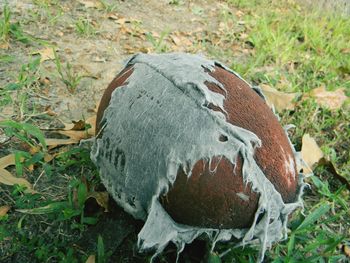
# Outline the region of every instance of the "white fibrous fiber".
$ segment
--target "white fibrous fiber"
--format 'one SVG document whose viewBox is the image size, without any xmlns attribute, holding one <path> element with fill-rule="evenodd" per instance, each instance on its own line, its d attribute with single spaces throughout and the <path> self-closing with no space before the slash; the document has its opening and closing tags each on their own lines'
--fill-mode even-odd
<svg viewBox="0 0 350 263">
<path fill-rule="evenodd" d="M 260 261 L 272 243 L 286 238 L 288 215 L 302 205 L 301 195 L 304 184 L 300 173 L 298 199 L 293 203 L 284 203 L 280 194 L 259 167 L 254 159 L 255 148 L 261 145 L 260 139 L 252 132 L 231 124 L 226 120 L 224 104 L 225 96 L 209 89 L 205 83 L 214 83 L 225 92 L 224 86 L 209 74 L 217 65 L 228 70 L 219 62 L 208 60 L 200 56 L 180 53 L 158 55 L 140 54 L 134 56 L 126 63 L 126 67 L 132 66 L 133 72 L 127 80 L 125 85 L 114 89 L 109 106 L 106 108 L 102 121 L 103 134 L 95 139 L 91 155 L 92 159 L 99 169 L 103 183 L 119 205 L 136 218 L 144 220 L 144 225 L 138 236 L 138 243 L 141 250 L 155 249 L 156 254 L 161 253 L 169 242 L 173 242 L 177 247 L 180 254 L 184 246 L 202 234 L 206 234 L 214 246 L 217 241 L 227 241 L 234 237 L 239 240 L 239 245 L 254 243 L 260 243 Z M 222 156 L 234 165 L 239 153 L 243 160 L 242 176 L 245 183 L 251 183 L 252 190 L 260 194 L 258 206 L 252 226 L 246 229 L 218 229 L 194 227 L 176 223 L 163 208 L 158 199 L 160 195 L 164 195 L 173 184 L 180 168 L 184 169 L 187 175 L 191 176 L 192 167 L 200 160 L 211 161 L 214 156 Z M 203 106 L 211 103 L 223 111 L 215 111 Z M 224 143 L 220 142 L 219 137 L 223 134 L 229 139 Z M 242 193 L 237 193 L 241 198 L 250 199 Z M 299 160 L 299 155 L 295 152 L 295 157 Z M 237 76 L 236 72 L 230 71 Z"/>
</svg>

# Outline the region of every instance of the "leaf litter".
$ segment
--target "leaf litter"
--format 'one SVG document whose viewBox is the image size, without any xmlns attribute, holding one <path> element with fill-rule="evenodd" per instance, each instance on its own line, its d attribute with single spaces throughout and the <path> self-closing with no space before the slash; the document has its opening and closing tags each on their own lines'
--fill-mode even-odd
<svg viewBox="0 0 350 263">
<path fill-rule="evenodd" d="M 155 39 L 160 40 L 160 35 L 156 32 L 162 32 L 157 28 L 150 28 L 145 19 L 146 14 L 138 13 L 138 6 L 132 11 L 136 13 L 135 18 L 128 19 L 122 16 L 118 13 L 128 13 L 130 9 L 125 2 L 121 7 L 120 11 L 108 15 L 109 20 L 117 23 L 120 28 L 119 33 L 124 36 L 121 41 L 114 39 L 114 51 L 109 53 L 108 56 L 118 57 L 120 61 L 129 54 L 141 51 L 146 52 L 154 52 L 154 47 L 145 45 L 145 36 L 147 32 L 151 32 Z M 206 35 L 207 41 L 223 45 L 220 41 L 220 34 L 225 33 L 225 27 L 221 26 L 219 32 L 215 33 L 210 32 L 206 32 L 197 24 L 191 28 L 181 27 L 181 31 L 171 30 L 165 41 L 170 50 L 182 50 L 196 52 L 201 49 L 193 49 L 192 43 L 202 39 Z M 95 125 L 87 120 L 86 121 L 80 120 L 67 125 L 62 129 L 47 132 L 49 133 L 54 132 L 69 137 L 66 139 L 56 138 L 46 138 L 45 140 L 50 150 L 59 146 L 64 145 L 75 144 L 82 140 L 94 135 Z M 324 161 L 338 174 L 336 168 L 330 161 L 326 161 L 323 156 L 320 157 L 322 152 L 313 138 L 306 133 L 303 137 L 303 143 L 302 152 L 306 158 L 307 167 L 303 167 L 312 171 L 312 167 L 316 166 Z M 293 110 L 295 106 L 296 93 L 285 93 L 267 86 L 262 85 L 262 88 L 270 104 L 275 106 L 277 111 L 286 110 Z M 339 109 L 346 99 L 344 93 L 344 89 L 339 89 L 334 92 L 329 92 L 321 87 L 310 92 L 308 96 L 313 97 L 319 105 L 334 109 Z M 97 92 L 97 98 L 99 98 L 104 88 L 118 70 L 120 64 L 106 60 L 92 65 L 96 69 L 101 70 L 102 74 L 95 83 L 94 87 L 101 87 Z M 67 52 L 65 56 L 79 58 L 82 64 L 92 64 L 84 53 L 90 52 L 88 43 L 92 40 L 84 40 L 84 50 L 81 49 L 82 44 L 78 40 L 72 44 L 67 37 L 67 32 L 62 32 L 61 39 L 57 39 L 58 46 L 69 46 L 73 49 L 71 53 Z M 90 196 L 98 202 L 100 206 L 107 210 L 108 208 L 105 192 L 95 193 Z M 91 0 L 80 0 L 79 4 L 90 9 L 98 9 L 100 6 L 100 2 Z M 38 50 L 36 54 L 41 54 L 41 62 L 53 59 L 48 48 Z M 0 164 L 5 164 L 4 166 L 0 166 L 0 172 L 1 176 L 5 174 L 8 176 L 9 172 L 5 168 L 15 163 L 9 162 L 6 166 L 6 156 L 0 159 Z M 91 99 L 90 93 L 96 93 L 96 90 L 86 89 L 81 89 L 81 93 L 87 93 L 83 100 Z M 64 110 L 55 108 L 57 106 L 52 102 L 52 112 L 61 117 Z M 101 43 L 93 49 L 100 50 L 108 50 L 109 46 Z M 81 97 L 78 93 L 72 101 L 81 102 Z M 58 93 L 58 99 L 64 99 L 66 94 L 63 92 Z M 242 47 L 237 45 L 236 50 L 242 53 Z M 244 31 L 240 35 L 242 39 L 247 37 Z M 92 127 L 85 131 L 86 124 L 91 124 Z M 179 27 L 177 19 L 174 19 L 175 27 Z M 207 11 L 198 11 L 199 17 Z M 248 54 L 254 51 L 248 49 L 244 51 Z M 78 109 L 82 110 L 87 107 L 83 105 Z M 239 14 L 237 10 L 236 14 L 239 18 L 243 14 Z M 66 123 L 72 119 L 65 118 Z M 57 86 L 53 86 L 52 89 L 57 90 Z M 244 27 L 244 22 L 239 24 Z M 143 24 L 137 23 L 143 20 Z M 52 93 L 47 95 L 52 97 Z M 211 34 L 209 38 L 207 34 Z M 132 38 L 133 34 L 136 38 Z"/>
<path fill-rule="evenodd" d="M 6 205 L 2 206 L 0 208 L 0 220 L 1 218 L 2 217 L 6 215 L 7 215 L 8 211 L 12 208 L 10 206 Z"/>
<path fill-rule="evenodd" d="M 315 100 L 319 105 L 330 109 L 331 110 L 335 110 L 341 108 L 345 101 L 349 100 L 345 93 L 345 89 L 343 88 L 339 88 L 334 91 L 327 91 L 325 87 L 323 85 L 322 87 L 316 88 L 310 91 L 308 94 L 304 95 L 304 98 L 310 97 L 315 99 Z"/>
<path fill-rule="evenodd" d="M 297 93 L 285 93 L 277 90 L 266 84 L 263 84 L 259 85 L 267 99 L 268 104 L 273 107 L 279 112 L 286 109 L 287 110 L 292 110 L 294 109 L 296 104 L 295 102 L 296 96 L 297 98 Z"/>
<path fill-rule="evenodd" d="M 24 185 L 26 188 L 25 192 L 34 193 L 34 191 L 31 184 L 24 178 L 22 178 L 14 176 L 7 170 L 4 168 L 15 165 L 15 154 L 10 154 L 0 159 L 0 183 L 7 185 L 16 185 L 16 184 L 20 185 Z"/>
<path fill-rule="evenodd" d="M 305 163 L 302 167 L 304 174 L 308 174 L 312 173 L 314 167 L 324 156 L 323 152 L 317 144 L 316 140 L 308 134 L 304 134 L 302 138 L 302 147 L 301 151 L 302 159 L 303 159 Z"/>
</svg>

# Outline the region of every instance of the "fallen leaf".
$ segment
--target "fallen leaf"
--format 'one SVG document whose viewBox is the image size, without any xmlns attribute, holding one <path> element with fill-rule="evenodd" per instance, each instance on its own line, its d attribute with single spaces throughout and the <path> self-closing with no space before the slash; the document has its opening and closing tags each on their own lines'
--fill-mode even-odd
<svg viewBox="0 0 350 263">
<path fill-rule="evenodd" d="M 44 85 L 45 86 L 49 86 L 51 82 L 49 78 L 47 77 L 41 77 L 39 80 L 40 84 Z"/>
<path fill-rule="evenodd" d="M 49 48 L 46 48 L 36 51 L 32 53 L 33 55 L 38 54 L 41 56 L 40 62 L 41 62 L 54 59 L 55 57 L 54 53 L 54 49 L 51 47 L 47 47 Z"/>
<path fill-rule="evenodd" d="M 102 63 L 106 62 L 106 58 L 98 56 L 94 56 L 92 59 L 93 62 L 99 62 L 101 63 L 104 62 Z"/>
<path fill-rule="evenodd" d="M 175 35 L 171 34 L 173 35 L 170 35 L 170 37 L 174 44 L 179 46 L 180 44 L 181 46 L 181 41 L 179 37 Z"/>
<path fill-rule="evenodd" d="M 79 3 L 83 5 L 87 8 L 96 8 L 101 6 L 101 2 L 92 0 L 79 0 Z"/>
<path fill-rule="evenodd" d="M 175 44 L 175 47 L 173 47 L 173 50 L 184 50 L 185 47 L 185 50 L 193 46 L 193 44 L 191 40 L 190 39 L 190 34 L 185 32 L 177 31 L 176 31 L 169 35 L 170 40 Z"/>
<path fill-rule="evenodd" d="M 249 35 L 246 33 L 242 32 L 239 36 L 241 37 L 239 38 L 243 40 L 248 39 Z M 254 45 L 253 46 L 254 48 Z"/>
<path fill-rule="evenodd" d="M 243 12 L 239 10 L 237 11 L 235 12 L 237 13 L 235 13 L 237 17 L 241 17 L 244 16 L 244 12 Z"/>
<path fill-rule="evenodd" d="M 58 31 L 57 34 L 57 36 L 62 37 L 64 36 L 64 32 L 60 31 Z"/>
<path fill-rule="evenodd" d="M 9 43 L 7 42 L 3 42 L 5 43 L 0 43 L 0 49 L 6 49 L 6 51 L 9 47 Z"/>
<path fill-rule="evenodd" d="M 91 138 L 89 137 L 95 136 L 96 122 L 96 115 L 95 115 L 83 121 L 84 120 L 74 121 L 70 124 L 63 124 L 66 126 L 62 129 L 58 129 L 51 131 L 54 133 L 58 133 L 65 136 L 70 137 L 66 139 L 56 138 L 46 138 L 45 140 L 47 147 L 48 145 L 50 149 L 52 149 L 60 145 L 65 145 L 76 144 L 80 142 L 81 140 Z M 91 126 L 86 130 L 84 130 L 87 124 L 88 125 Z"/>
<path fill-rule="evenodd" d="M 340 50 L 342 53 L 346 54 L 350 54 L 350 48 L 344 48 Z"/>
<path fill-rule="evenodd" d="M 28 192 L 33 193 L 34 191 L 32 188 L 32 186 L 26 179 L 13 176 L 10 172 L 5 169 L 7 167 L 13 165 L 15 165 L 15 156 L 14 154 L 10 154 L 0 159 L 0 183 L 8 185 L 16 185 L 14 184 L 23 185 L 27 187 L 26 192 Z"/>
<path fill-rule="evenodd" d="M 107 15 L 107 19 L 108 18 L 112 20 L 116 20 L 120 19 L 120 15 L 119 17 L 117 13 L 110 13 Z"/>
<path fill-rule="evenodd" d="M 47 163 L 54 159 L 57 154 L 50 154 L 46 153 L 44 156 L 44 161 Z"/>
<path fill-rule="evenodd" d="M 348 257 L 350 258 L 350 247 L 346 245 L 344 245 L 343 248 L 344 254 Z"/>
<path fill-rule="evenodd" d="M 5 216 L 10 209 L 11 207 L 7 205 L 3 206 L 1 206 L 0 209 L 0 217 Z"/>
<path fill-rule="evenodd" d="M 25 179 L 21 178 L 14 177 L 10 172 L 4 169 L 1 169 L 0 172 L 0 183 L 8 185 L 16 185 L 14 184 L 25 185 L 31 187 L 29 183 Z"/>
<path fill-rule="evenodd" d="M 51 138 L 47 138 L 46 140 L 45 138 L 46 145 L 49 146 L 50 149 L 52 149 L 60 145 L 67 145 L 79 143 L 79 141 L 74 139 L 59 139 Z"/>
<path fill-rule="evenodd" d="M 85 263 L 95 263 L 95 255 L 90 255 L 86 261 Z"/>
<path fill-rule="evenodd" d="M 83 139 L 87 139 L 89 136 L 87 132 L 88 131 L 76 130 L 58 130 L 57 133 L 64 135 L 70 138 L 71 139 L 78 141 L 78 142 Z"/>
<path fill-rule="evenodd" d="M 260 87 L 262 90 L 267 100 L 267 103 L 271 106 L 273 105 L 277 111 L 281 111 L 285 109 L 292 110 L 295 108 L 295 102 L 292 101 L 296 98 L 297 93 L 287 93 L 281 92 L 265 84 L 261 84 Z"/>
<path fill-rule="evenodd" d="M 67 202 L 63 201 L 61 202 L 57 202 L 51 203 L 45 206 L 28 209 L 16 209 L 17 212 L 28 214 L 36 215 L 43 214 L 47 214 L 55 212 L 60 211 L 66 207 L 67 207 Z"/>
<path fill-rule="evenodd" d="M 318 145 L 317 144 L 314 138 L 313 138 L 308 134 L 304 134 L 302 138 L 302 143 L 301 154 L 302 158 L 305 163 L 302 167 L 303 171 L 304 174 L 308 174 L 312 173 L 312 169 L 314 165 L 320 161 L 323 157 L 324 156 L 322 151 Z"/>
<path fill-rule="evenodd" d="M 0 169 L 2 168 L 6 168 L 7 166 L 14 165 L 15 163 L 15 156 L 14 154 L 10 154 L 6 156 L 1 158 L 0 161 Z"/>
<path fill-rule="evenodd" d="M 41 147 L 39 146 L 31 146 L 29 150 L 29 152 L 31 155 L 35 155 L 34 154 L 39 152 L 41 149 Z"/>
<path fill-rule="evenodd" d="M 127 21 L 127 19 L 125 18 L 117 18 L 116 21 L 119 25 L 124 25 Z"/>
<path fill-rule="evenodd" d="M 51 107 L 52 106 L 47 106 L 45 109 L 46 114 L 50 116 L 57 116 L 57 113 L 52 110 Z"/>
<path fill-rule="evenodd" d="M 128 45 L 126 45 L 125 44 L 124 49 L 128 54 L 141 53 L 139 52 L 144 53 L 150 53 L 151 51 L 151 49 L 146 47 L 140 46 L 142 47 L 136 47 Z"/>
<path fill-rule="evenodd" d="M 318 87 L 320 88 L 313 89 L 308 95 L 314 98 L 319 105 L 326 107 L 332 110 L 337 109 L 339 109 L 342 105 L 348 98 L 345 94 L 345 89 L 343 88 L 338 89 L 334 91 L 328 91 L 323 87 Z"/>
<path fill-rule="evenodd" d="M 84 120 L 80 120 L 78 121 L 72 121 L 72 123 L 70 124 L 64 124 L 65 126 L 63 130 L 84 130 L 85 126 L 85 122 Z"/>
<path fill-rule="evenodd" d="M 88 194 L 87 199 L 90 198 L 94 198 L 99 205 L 105 209 L 105 210 L 103 211 L 108 212 L 108 208 L 109 196 L 108 192 L 92 192 Z"/>
</svg>

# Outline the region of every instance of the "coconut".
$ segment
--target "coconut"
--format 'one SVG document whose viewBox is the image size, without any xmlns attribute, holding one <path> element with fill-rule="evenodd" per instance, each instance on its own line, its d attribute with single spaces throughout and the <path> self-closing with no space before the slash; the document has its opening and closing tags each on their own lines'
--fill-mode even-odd
<svg viewBox="0 0 350 263">
<path fill-rule="evenodd" d="M 303 186 L 302 175 L 298 173 L 297 164 L 300 160 L 276 116 L 267 105 L 259 88 L 251 86 L 238 75 L 217 61 L 208 60 L 200 56 L 180 53 L 165 54 L 138 54 L 129 59 L 124 68 L 111 83 L 102 97 L 97 116 L 97 133 L 91 153 L 91 158 L 99 169 L 102 181 L 117 203 L 137 219 L 143 219 L 145 223 L 138 236 L 140 250 L 155 249 L 155 255 L 161 252 L 169 242 L 174 242 L 179 254 L 187 243 L 204 234 L 212 241 L 212 250 L 217 241 L 226 241 L 235 238 L 239 245 L 260 242 L 260 261 L 272 243 L 286 238 L 288 216 L 297 208 L 302 206 L 301 194 Z"/>
</svg>

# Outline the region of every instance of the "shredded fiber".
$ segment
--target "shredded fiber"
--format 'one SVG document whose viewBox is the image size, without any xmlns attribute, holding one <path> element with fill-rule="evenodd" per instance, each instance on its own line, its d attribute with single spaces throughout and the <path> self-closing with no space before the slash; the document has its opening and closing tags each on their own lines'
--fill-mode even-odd
<svg viewBox="0 0 350 263">
<path fill-rule="evenodd" d="M 299 175 L 299 188 L 298 200 L 293 203 L 284 203 L 280 194 L 259 167 L 254 159 L 255 148 L 260 146 L 261 140 L 253 133 L 247 130 L 233 125 L 227 122 L 223 103 L 225 96 L 210 90 L 205 83 L 214 83 L 225 92 L 224 87 L 208 73 L 213 71 L 215 66 L 225 67 L 219 62 L 208 60 L 200 56 L 180 53 L 156 55 L 139 54 L 132 57 L 125 66 L 133 66 L 133 72 L 128 79 L 126 84 L 114 90 L 110 103 L 105 112 L 101 123 L 104 123 L 102 135 L 96 139 L 91 154 L 92 159 L 99 169 L 103 183 L 119 205 L 136 218 L 145 220 L 145 224 L 138 236 L 138 243 L 141 250 L 154 249 L 158 255 L 170 241 L 178 247 L 178 254 L 182 251 L 185 244 L 190 243 L 197 237 L 206 233 L 214 246 L 217 241 L 228 240 L 234 237 L 240 240 L 240 246 L 259 241 L 261 245 L 259 261 L 262 261 L 265 252 L 273 243 L 287 237 L 287 216 L 302 205 L 301 195 L 303 186 L 302 175 Z M 181 167 L 190 178 L 193 166 L 200 160 L 211 160 L 216 156 L 222 156 L 234 165 L 239 153 L 243 160 L 242 176 L 245 183 L 251 183 L 252 190 L 260 194 L 258 206 L 252 226 L 246 229 L 213 229 L 188 226 L 176 223 L 167 213 L 158 200 L 159 196 L 165 194 L 174 182 Z M 211 104 L 221 109 L 221 111 L 214 111 L 203 105 Z M 236 193 L 242 199 L 248 201 L 249 197 L 241 193 Z M 220 135 L 224 135 L 228 138 L 223 142 L 219 140 Z"/>
</svg>

